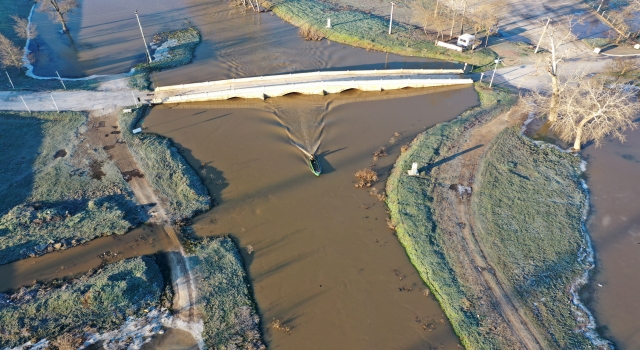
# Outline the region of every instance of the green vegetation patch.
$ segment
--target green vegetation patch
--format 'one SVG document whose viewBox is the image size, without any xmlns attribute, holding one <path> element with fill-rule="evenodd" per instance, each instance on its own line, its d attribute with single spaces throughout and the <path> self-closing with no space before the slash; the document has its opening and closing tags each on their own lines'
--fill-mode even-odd
<svg viewBox="0 0 640 350">
<path fill-rule="evenodd" d="M 192 268 L 200 306 L 204 312 L 204 325 L 203 336 L 206 347 L 213 349 L 265 349 L 259 330 L 260 321 L 254 304 L 248 279 L 244 270 L 241 256 L 233 240 L 227 237 L 212 239 L 207 239 L 199 243 L 195 248 L 194 254 L 188 258 Z"/>
<path fill-rule="evenodd" d="M 495 53 L 489 49 L 479 49 L 472 53 L 462 53 L 437 46 L 425 38 L 423 33 L 420 29 L 401 23 L 393 23 L 393 35 L 388 35 L 388 19 L 372 14 L 359 11 L 352 8 L 342 8 L 328 3 L 315 0 L 271 0 L 270 5 L 272 11 L 280 17 L 298 27 L 309 26 L 330 40 L 371 50 L 389 52 L 407 56 L 414 56 L 461 61 L 476 65 L 486 65 L 492 62 L 497 57 Z M 325 29 L 327 18 L 331 18 L 332 29 Z"/>
<path fill-rule="evenodd" d="M 102 149 L 90 150 L 90 154 L 76 154 L 80 143 L 79 134 L 87 119 L 85 114 L 74 112 L 44 112 L 31 115 L 19 112 L 0 112 L 0 128 L 4 131 L 0 141 L 0 151 L 3 165 L 0 170 L 0 263 L 7 263 L 31 255 L 36 255 L 52 249 L 59 249 L 104 235 L 122 234 L 139 222 L 139 218 L 125 214 L 135 208 L 135 200 L 119 171 Z"/>
<path fill-rule="evenodd" d="M 439 302 L 464 346 L 468 348 L 488 349 L 505 347 L 498 335 L 484 328 L 482 320 L 468 307 L 471 291 L 457 279 L 455 271 L 459 253 L 448 243 L 447 232 L 443 232 L 434 220 L 438 209 L 434 201 L 434 191 L 437 184 L 432 177 L 424 173 L 419 176 L 406 176 L 405 170 L 411 168 L 411 163 L 430 164 L 449 156 L 446 152 L 455 141 L 463 137 L 470 125 L 483 123 L 500 114 L 505 113 L 516 100 L 516 96 L 505 91 L 488 89 L 483 83 L 474 85 L 480 97 L 481 105 L 466 112 L 459 118 L 450 122 L 438 124 L 418 136 L 412 143 L 410 148 L 398 158 L 386 185 L 387 201 L 392 221 L 396 228 L 397 237 L 405 249 L 412 263 Z"/>
<path fill-rule="evenodd" d="M 612 39 L 608 38 L 586 38 L 581 40 L 590 47 L 593 48 L 603 48 L 607 46 L 612 43 Z"/>
<path fill-rule="evenodd" d="M 138 257 L 113 263 L 94 273 L 89 273 L 73 281 L 52 286 L 37 285 L 27 288 L 23 288 L 12 294 L 0 294 L 0 347 L 5 348 L 15 347 L 34 339 L 39 340 L 44 338 L 53 339 L 65 333 L 72 333 L 76 338 L 87 331 L 101 332 L 115 329 L 124 323 L 127 317 L 138 317 L 146 313 L 145 309 L 158 306 L 164 284 L 159 267 L 152 258 Z"/>
<path fill-rule="evenodd" d="M 508 129 L 501 132 L 490 145 L 483 162 L 472 203 L 475 214 L 481 228 L 475 235 L 487 249 L 485 253 L 491 263 L 515 293 L 528 312 L 527 316 L 537 324 L 538 329 L 546 331 L 546 340 L 551 348 L 570 349 L 596 348 L 580 330 L 587 320 L 580 323 L 575 317 L 583 313 L 568 301 L 570 285 L 584 274 L 590 263 L 582 260 L 592 255 L 582 227 L 586 204 L 586 192 L 582 186 L 580 165 L 581 159 L 574 155 L 562 152 L 553 147 L 540 146 L 520 135 L 516 129 Z"/>
<path fill-rule="evenodd" d="M 181 220 L 189 218 L 198 213 L 208 210 L 212 204 L 206 188 L 195 172 L 168 139 L 159 135 L 146 133 L 133 134 L 132 130 L 138 127 L 138 123 L 144 115 L 145 107 L 135 110 L 131 113 L 121 113 L 119 121 L 122 131 L 122 136 L 145 176 L 157 192 L 167 199 L 171 209 L 172 220 Z"/>
<path fill-rule="evenodd" d="M 152 56 L 156 56 L 151 63 L 146 62 L 134 66 L 135 72 L 130 78 L 129 83 L 130 87 L 137 89 L 148 89 L 150 85 L 149 76 L 151 72 L 170 68 L 188 64 L 192 61 L 196 47 L 201 41 L 200 31 L 193 27 L 156 34 L 151 45 L 155 50 Z"/>
</svg>

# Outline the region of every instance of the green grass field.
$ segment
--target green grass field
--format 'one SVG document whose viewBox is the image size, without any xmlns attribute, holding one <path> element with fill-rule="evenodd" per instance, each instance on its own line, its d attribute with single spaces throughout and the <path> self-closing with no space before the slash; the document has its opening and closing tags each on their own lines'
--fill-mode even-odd
<svg viewBox="0 0 640 350">
<path fill-rule="evenodd" d="M 455 268 L 457 257 L 454 247 L 449 246 L 446 233 L 441 231 L 434 218 L 437 205 L 434 201 L 434 186 L 437 185 L 430 176 L 410 177 L 405 175 L 404 169 L 410 169 L 412 161 L 421 164 L 432 163 L 448 155 L 445 150 L 465 132 L 465 125 L 472 122 L 481 123 L 507 111 L 516 98 L 513 94 L 498 90 L 494 92 L 486 89 L 484 85 L 476 84 L 476 90 L 479 94 L 481 105 L 466 112 L 459 118 L 449 122 L 436 125 L 417 137 L 412 143 L 410 148 L 398 158 L 386 185 L 387 201 L 392 221 L 396 226 L 397 237 L 405 249 L 412 263 L 439 302 L 464 346 L 470 349 L 504 348 L 500 338 L 483 330 L 481 320 L 474 314 L 468 311 L 464 302 L 472 293 L 468 287 L 460 283 L 456 276 Z"/>
<path fill-rule="evenodd" d="M 546 337 L 547 347 L 561 349 L 583 349 L 596 348 L 580 330 L 585 326 L 587 317 L 569 301 L 569 286 L 592 265 L 588 258 L 592 254 L 582 226 L 586 205 L 586 193 L 581 182 L 580 157 L 559 151 L 551 146 L 539 146 L 519 134 L 517 129 L 506 129 L 490 145 L 480 171 L 472 203 L 476 217 L 482 229 L 476 234 L 483 245 L 491 248 L 486 251 L 488 259 L 515 293 L 526 310 L 528 318 L 533 321 Z"/>
<path fill-rule="evenodd" d="M 135 208 L 134 196 L 118 170 L 102 149 L 93 150 L 89 157 L 75 155 L 79 142 L 79 130 L 84 127 L 87 118 L 85 114 L 74 112 L 48 112 L 29 114 L 18 112 L 0 112 L 0 127 L 4 131 L 0 141 L 0 150 L 4 166 L 0 167 L 0 219 L 0 264 L 26 257 L 36 246 L 68 239 L 89 240 L 103 235 L 122 234 L 139 222 L 139 218 L 126 214 Z M 92 175 L 92 165 L 103 173 L 101 180 Z M 60 149 L 68 153 L 63 157 L 53 158 Z"/>
<path fill-rule="evenodd" d="M 507 129 L 491 142 L 476 176 L 472 201 L 473 213 L 480 227 L 475 234 L 485 248 L 488 261 L 495 269 L 498 276 L 515 292 L 528 317 L 538 328 L 545 338 L 545 347 L 556 348 L 588 349 L 595 347 L 582 331 L 588 322 L 588 317 L 571 303 L 570 285 L 585 272 L 589 265 L 590 248 L 582 230 L 586 194 L 580 183 L 579 158 L 559 151 L 551 147 L 541 147 L 519 135 L 516 129 Z M 461 118 L 437 125 L 417 137 L 408 151 L 400 156 L 387 183 L 388 205 L 398 238 L 423 279 L 439 301 L 464 346 L 469 349 L 493 349 L 507 346 L 497 332 L 491 331 L 481 316 L 473 312 L 474 286 L 465 285 L 456 273 L 461 273 L 457 249 L 435 219 L 439 210 L 435 190 L 443 185 L 428 172 L 418 177 L 405 176 L 404 170 L 411 168 L 411 162 L 429 164 L 449 156 L 450 146 L 465 139 L 465 133 L 469 126 L 481 124 L 506 111 L 517 97 L 502 91 L 492 92 L 477 83 L 475 88 L 479 93 L 481 105 L 463 114 Z"/>
<path fill-rule="evenodd" d="M 195 172 L 178 152 L 169 139 L 158 135 L 145 133 L 134 135 L 131 130 L 137 128 L 145 112 L 145 107 L 136 109 L 131 113 L 121 113 L 119 121 L 122 132 L 122 136 L 141 169 L 155 190 L 169 201 L 170 209 L 173 216 L 172 220 L 184 220 L 209 209 L 211 205 L 211 200 L 206 188 Z"/>
<path fill-rule="evenodd" d="M 408 56 L 414 56 L 466 62 L 470 64 L 481 66 L 490 63 L 497 57 L 495 53 L 489 49 L 478 50 L 474 53 L 462 53 L 435 46 L 435 44 L 425 38 L 423 32 L 419 29 L 398 23 L 394 23 L 393 35 L 388 35 L 388 20 L 372 14 L 363 12 L 350 8 L 339 8 L 326 2 L 312 0 L 270 0 L 269 5 L 273 12 L 283 19 L 298 27 L 308 25 L 314 28 L 330 40 L 354 46 L 372 50 L 388 52 Z M 332 22 L 332 29 L 325 29 L 326 21 L 329 16 Z"/>
<path fill-rule="evenodd" d="M 159 307 L 159 300 L 164 284 L 159 268 L 153 258 L 139 257 L 113 263 L 94 273 L 89 273 L 70 282 L 56 283 L 47 286 L 39 285 L 21 289 L 13 294 L 0 294 L 0 348 L 11 348 L 31 341 L 36 342 L 44 338 L 52 340 L 63 334 L 70 333 L 75 337 L 81 337 L 86 331 L 101 332 L 115 329 L 125 322 L 128 316 L 138 317 L 146 313 L 145 309 L 152 307 Z"/>
<path fill-rule="evenodd" d="M 206 347 L 213 349 L 265 349 L 261 339 L 259 326 L 260 322 L 252 297 L 251 290 L 238 249 L 232 239 L 228 237 L 202 240 L 194 248 L 193 255 L 188 258 L 192 269 L 199 299 L 199 306 L 204 312 L 204 327 L 203 336 Z"/>
</svg>

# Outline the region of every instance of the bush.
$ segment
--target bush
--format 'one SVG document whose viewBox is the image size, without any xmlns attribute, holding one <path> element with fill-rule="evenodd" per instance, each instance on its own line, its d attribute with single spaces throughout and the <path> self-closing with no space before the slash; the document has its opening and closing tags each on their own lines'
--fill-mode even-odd
<svg viewBox="0 0 640 350">
<path fill-rule="evenodd" d="M 378 180 L 378 176 L 376 172 L 369 168 L 365 168 L 360 170 L 355 173 L 356 181 L 355 188 L 364 188 L 369 187 Z"/>
</svg>

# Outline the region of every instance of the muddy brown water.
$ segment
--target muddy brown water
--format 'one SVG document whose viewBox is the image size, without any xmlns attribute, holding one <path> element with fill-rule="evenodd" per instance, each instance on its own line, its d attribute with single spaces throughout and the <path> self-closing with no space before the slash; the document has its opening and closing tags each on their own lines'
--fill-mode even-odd
<svg viewBox="0 0 640 350">
<path fill-rule="evenodd" d="M 39 257 L 25 259 L 8 264 L 0 265 L 0 292 L 12 290 L 39 282 L 45 282 L 50 280 L 77 276 L 93 269 L 98 268 L 105 263 L 111 263 L 128 258 L 152 254 L 172 248 L 172 241 L 160 226 L 141 226 L 124 235 L 102 237 L 69 249 L 49 253 Z"/>
<path fill-rule="evenodd" d="M 192 166 L 199 171 L 210 192 L 219 204 L 215 209 L 194 219 L 193 228 L 198 236 L 231 234 L 240 244 L 262 318 L 267 341 L 273 349 L 397 349 L 456 348 L 459 343 L 435 298 L 423 294 L 425 287 L 396 238 L 385 222 L 387 215 L 384 204 L 366 190 L 354 188 L 354 172 L 371 165 L 373 152 L 385 144 L 389 155 L 379 159 L 375 167 L 382 179 L 376 186 L 382 193 L 385 180 L 403 145 L 408 143 L 425 128 L 452 118 L 478 102 L 473 88 L 412 89 L 375 93 L 353 91 L 323 97 L 294 95 L 262 101 L 238 100 L 217 103 L 162 106 L 153 108 L 144 121 L 145 131 L 158 133 L 171 138 Z M 324 172 L 320 177 L 313 176 L 303 153 L 297 146 L 318 155 Z M 291 335 L 269 329 L 269 325 L 274 318 L 293 328 Z M 246 246 L 253 246 L 253 254 L 247 254 Z"/>
<path fill-rule="evenodd" d="M 377 52 L 371 52 L 327 41 L 304 41 L 297 36 L 297 28 L 284 22 L 276 16 L 269 13 L 256 14 L 251 11 L 244 13 L 238 8 L 231 7 L 226 0 L 163 0 L 112 0 L 108 1 L 84 0 L 78 12 L 69 16 L 69 34 L 59 34 L 60 25 L 50 21 L 46 14 L 34 11 L 33 19 L 39 29 L 40 34 L 37 39 L 40 49 L 33 42 L 30 48 L 35 55 L 34 73 L 43 76 L 55 76 L 56 70 L 64 77 L 80 77 L 95 74 L 112 74 L 128 72 L 134 65 L 145 61 L 144 45 L 134 13 L 137 8 L 147 43 L 151 43 L 154 33 L 186 27 L 193 23 L 201 32 L 203 41 L 198 47 L 192 64 L 154 74 L 153 81 L 158 86 L 240 77 L 325 69 L 443 68 L 461 66 L 454 63 L 427 59 L 411 58 Z"/>
<path fill-rule="evenodd" d="M 640 166 L 640 130 L 626 132 L 627 142 L 623 144 L 616 140 L 610 140 L 598 149 L 592 145 L 585 148 L 583 154 L 587 159 L 587 182 L 590 188 L 592 211 L 588 227 L 595 248 L 596 258 L 596 271 L 588 288 L 589 299 L 587 304 L 593 312 L 605 336 L 616 342 L 617 346 L 622 349 L 640 349 L 640 186 L 639 182 Z"/>
</svg>

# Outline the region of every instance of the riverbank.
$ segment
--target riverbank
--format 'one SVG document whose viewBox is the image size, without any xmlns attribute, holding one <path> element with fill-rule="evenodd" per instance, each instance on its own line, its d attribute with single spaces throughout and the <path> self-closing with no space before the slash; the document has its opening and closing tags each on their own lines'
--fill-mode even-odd
<svg viewBox="0 0 640 350">
<path fill-rule="evenodd" d="M 139 318 L 147 314 L 150 308 L 161 308 L 160 301 L 165 284 L 158 265 L 154 259 L 149 257 L 138 257 L 114 263 L 96 271 L 91 271 L 72 281 L 52 283 L 24 288 L 10 294 L 0 294 L 0 347 L 11 348 L 28 343 L 49 344 L 61 349 L 78 348 L 94 334 L 117 329 L 129 318 Z"/>
<path fill-rule="evenodd" d="M 520 136 L 512 128 L 523 122 L 525 115 L 508 107 L 516 101 L 516 96 L 499 90 L 493 92 L 478 84 L 476 88 L 481 98 L 481 106 L 471 110 L 452 122 L 440 124 L 416 138 L 408 151 L 399 157 L 387 185 L 388 205 L 398 238 L 423 279 L 439 301 L 463 344 L 468 348 L 595 348 L 596 344 L 606 346 L 594 333 L 592 319 L 575 295 L 580 281 L 592 266 L 589 240 L 582 228 L 585 221 L 586 193 L 581 184 L 580 159 L 548 147 L 541 147 Z M 421 165 L 419 177 L 407 176 L 405 171 L 410 168 L 413 161 Z"/>
<path fill-rule="evenodd" d="M 30 114 L 17 112 L 0 112 L 0 125 L 4 131 L 4 137 L 0 138 L 0 147 L 7 164 L 0 173 L 0 190 L 3 200 L 0 204 L 0 263 L 6 263 L 20 259 L 70 247 L 104 235 L 121 235 L 144 221 L 146 216 L 137 210 L 134 196 L 120 172 L 103 148 L 95 143 L 113 138 L 115 143 L 118 131 L 112 128 L 106 129 L 104 122 L 94 121 L 93 125 L 86 113 L 73 112 L 42 112 Z"/>
<path fill-rule="evenodd" d="M 389 25 L 388 19 L 370 13 L 362 12 L 353 7 L 343 7 L 325 2 L 314 0 L 289 1 L 285 0 L 270 0 L 262 3 L 282 19 L 298 27 L 308 27 L 320 37 L 325 37 L 329 40 L 369 50 L 386 52 L 406 56 L 422 57 L 464 62 L 478 66 L 483 66 L 492 62 L 498 57 L 492 50 L 486 48 L 477 50 L 472 53 L 466 52 L 462 53 L 437 46 L 425 37 L 424 32 L 418 28 L 402 23 L 394 23 L 391 36 L 387 34 Z M 327 18 L 331 18 L 331 28 L 326 28 Z"/>
<path fill-rule="evenodd" d="M 198 305 L 203 315 L 203 342 L 210 349 L 266 349 L 261 338 L 260 329 L 260 318 L 257 313 L 249 281 L 237 246 L 230 237 L 209 238 L 195 243 L 193 247 L 193 254 L 188 257 L 189 262 L 193 270 L 193 279 L 198 292 Z"/>
</svg>

